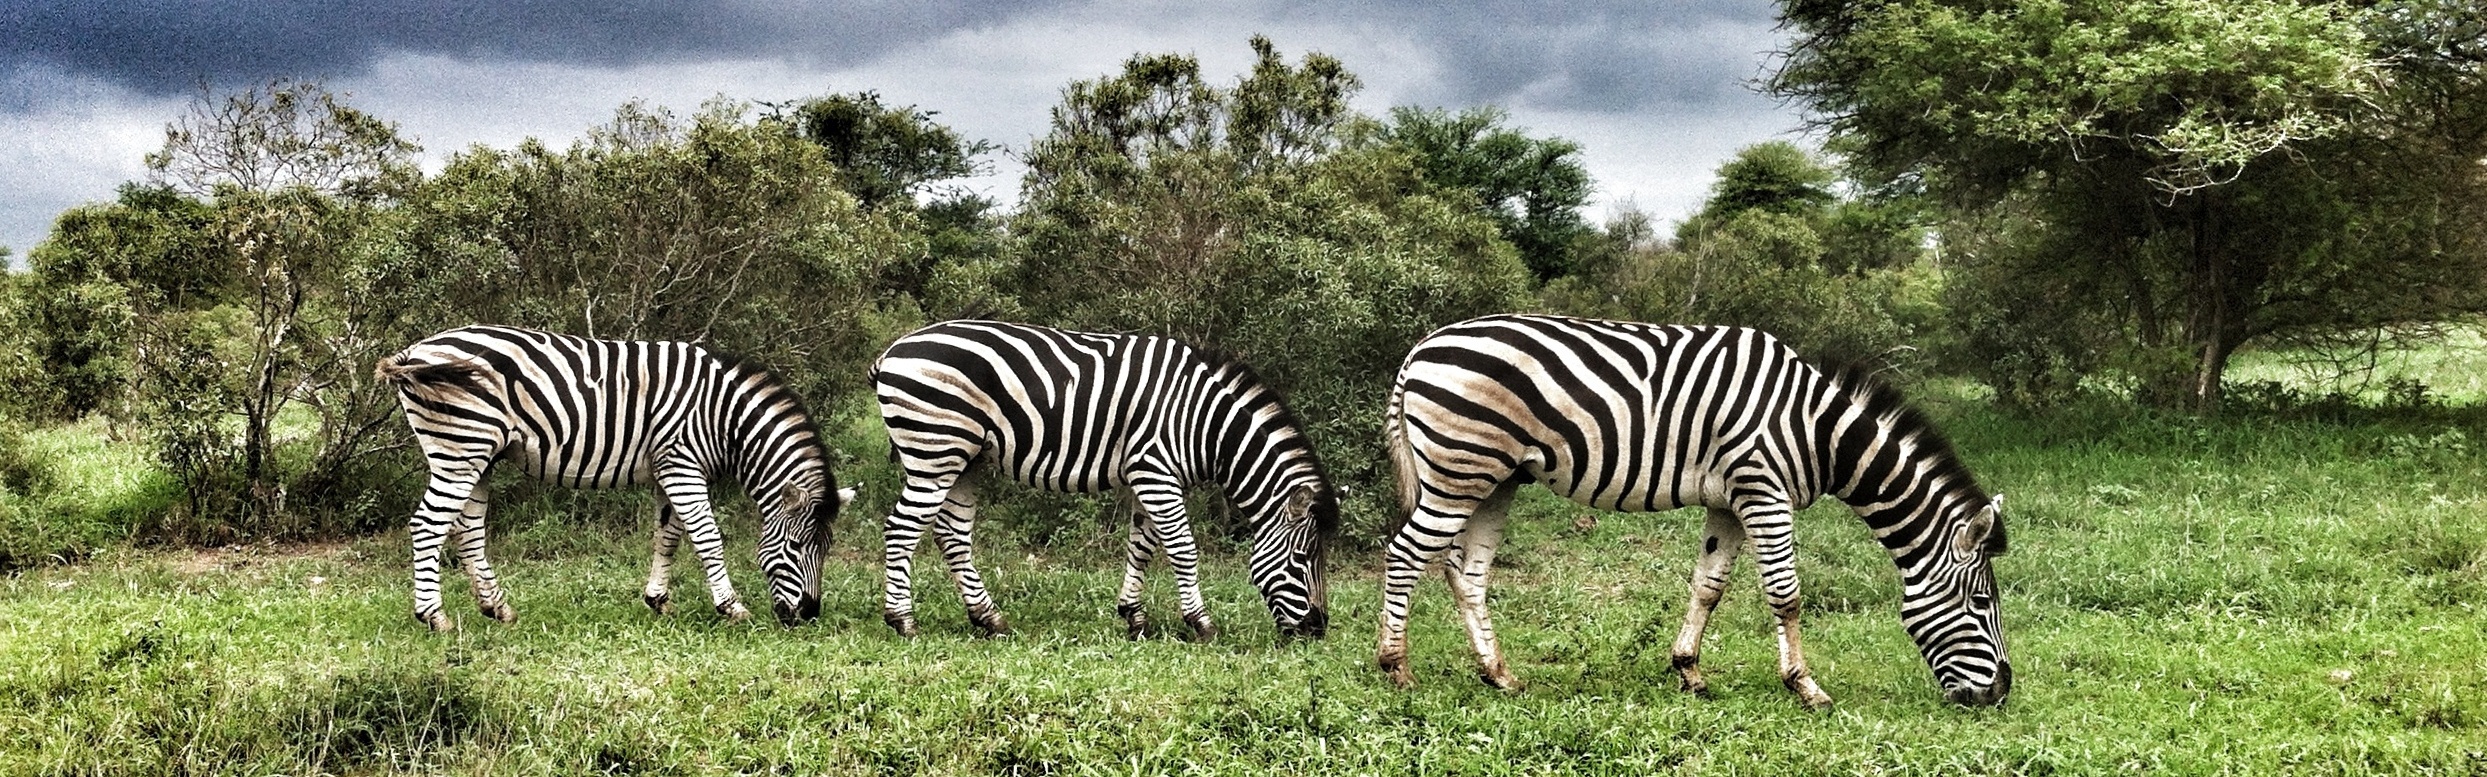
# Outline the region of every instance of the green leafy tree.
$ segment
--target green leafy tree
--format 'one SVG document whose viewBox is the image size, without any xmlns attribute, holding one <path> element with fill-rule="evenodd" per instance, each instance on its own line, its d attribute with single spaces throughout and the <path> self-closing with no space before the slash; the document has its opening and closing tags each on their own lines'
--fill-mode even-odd
<svg viewBox="0 0 2487 777">
<path fill-rule="evenodd" d="M 881 292 L 917 301 L 928 309 L 951 314 L 972 308 L 992 296 L 984 294 L 959 295 L 956 288 L 934 294 L 935 275 L 987 270 L 998 260 L 1006 242 L 993 200 L 945 183 L 980 172 L 980 158 L 998 149 L 990 142 L 965 138 L 935 120 L 935 113 L 910 106 L 888 106 L 876 92 L 864 91 L 767 106 L 762 122 L 783 126 L 824 149 L 835 171 L 834 180 L 867 210 L 893 219 L 911 213 L 920 224 L 906 229 L 925 233 L 929 250 L 898 256 L 880 271 Z"/>
<path fill-rule="evenodd" d="M 1672 245 L 1658 245 L 1646 215 L 1626 213 L 1609 225 L 1599 254 L 1600 273 L 1551 283 L 1540 296 L 1549 307 L 1574 314 L 1659 322 L 1746 326 L 1769 330 L 1814 357 L 1851 361 L 1890 359 L 1908 351 L 1924 316 L 1903 298 L 1916 273 L 1914 253 L 1876 244 L 1907 242 L 1918 233 L 1906 220 L 1865 217 L 1889 206 L 1872 201 L 1843 199 L 1833 189 L 1838 175 L 1808 152 L 1782 140 L 1748 146 L 1721 166 L 1702 209 L 1677 227 Z M 1861 246 L 1890 252 L 1885 255 L 1842 255 Z"/>
<path fill-rule="evenodd" d="M 1559 138 L 1531 138 L 1524 131 L 1504 126 L 1508 116 L 1498 108 L 1480 107 L 1453 113 L 1442 109 L 1392 108 L 1378 138 L 1409 150 L 1431 184 L 1470 191 L 1541 282 L 1574 273 L 1579 270 L 1579 259 L 1573 255 L 1573 244 L 1594 230 L 1580 213 L 1591 192 L 1591 181 L 1574 142 Z"/>
<path fill-rule="evenodd" d="M 1992 249 L 2047 246 L 2065 253 L 1953 254 L 1959 262 L 2027 265 L 1969 276 L 2024 281 L 2025 289 L 1977 290 L 1992 310 L 2041 309 L 2064 301 L 2012 298 L 2071 290 L 2080 307 L 2106 312 L 2121 334 L 2121 355 L 1987 360 L 2024 365 L 2121 364 L 2146 400 L 2215 410 L 2228 358 L 2247 341 L 2433 321 L 2478 308 L 2479 253 L 2474 249 L 2476 172 L 2463 164 L 2487 154 L 2476 131 L 2446 127 L 2442 113 L 2475 116 L 2480 95 L 2474 45 L 2456 40 L 2476 11 L 2459 3 L 2160 0 L 2132 3 L 2050 0 L 2002 4 L 1923 0 L 1861 4 L 1789 0 L 1782 17 L 1797 38 L 1771 89 L 1804 104 L 1872 182 L 1921 189 L 1951 207 L 1953 229 L 2010 224 L 1976 214 L 2001 208 L 2036 216 L 2065 239 L 1955 240 Z M 2037 349 L 2064 344 L 2044 338 L 2011 347 Z M 2030 284 L 2051 272 L 2073 277 Z"/>
<path fill-rule="evenodd" d="M 822 147 L 836 170 L 835 180 L 867 209 L 895 206 L 913 208 L 917 197 L 928 193 L 936 183 L 976 174 L 978 157 L 995 150 L 991 142 L 966 140 L 954 130 L 935 121 L 934 113 L 911 106 L 888 106 L 877 92 L 866 91 L 808 99 L 792 105 L 772 105 L 766 120 L 788 126 L 800 136 Z"/>
<path fill-rule="evenodd" d="M 133 339 L 141 322 L 167 312 L 200 309 L 218 304 L 228 293 L 234 275 L 224 263 L 201 260 L 210 252 L 214 210 L 208 203 L 161 186 L 123 185 L 115 201 L 72 208 L 56 219 L 51 236 L 31 253 L 16 310 L 35 379 L 18 389 L 18 407 L 32 417 L 70 419 L 101 411 L 127 419 L 137 412 L 130 389 L 136 371 Z"/>
</svg>

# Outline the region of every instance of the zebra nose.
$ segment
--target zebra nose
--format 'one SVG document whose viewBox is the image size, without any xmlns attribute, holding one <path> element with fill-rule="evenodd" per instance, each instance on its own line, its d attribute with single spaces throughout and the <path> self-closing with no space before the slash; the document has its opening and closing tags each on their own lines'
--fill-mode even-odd
<svg viewBox="0 0 2487 777">
<path fill-rule="evenodd" d="M 1302 636 L 1317 640 L 1326 639 L 1327 621 L 1326 607 L 1314 607 L 1308 613 L 1294 628 L 1287 630 L 1290 636 Z"/>
<path fill-rule="evenodd" d="M 791 605 L 783 601 L 773 602 L 773 609 L 781 624 L 788 626 L 798 625 L 818 617 L 820 610 L 820 602 L 817 596 L 806 595 L 797 603 Z"/>
<path fill-rule="evenodd" d="M 1983 687 L 1957 686 L 1948 690 L 1947 696 L 1953 703 L 1965 706 L 1993 706 L 2002 704 L 2008 695 L 2011 686 L 2012 674 L 2009 663 L 2005 663 L 2001 667 L 1994 683 Z"/>
</svg>

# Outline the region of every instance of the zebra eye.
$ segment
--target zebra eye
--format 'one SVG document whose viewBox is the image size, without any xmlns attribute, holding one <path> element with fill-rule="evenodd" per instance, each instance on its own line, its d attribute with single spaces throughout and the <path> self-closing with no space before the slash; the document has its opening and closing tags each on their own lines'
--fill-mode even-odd
<svg viewBox="0 0 2487 777">
<path fill-rule="evenodd" d="M 1993 603 L 1993 598 L 1990 594 L 1976 593 L 1969 596 L 1969 604 L 1974 609 L 1982 611 L 1991 611 Z"/>
</svg>

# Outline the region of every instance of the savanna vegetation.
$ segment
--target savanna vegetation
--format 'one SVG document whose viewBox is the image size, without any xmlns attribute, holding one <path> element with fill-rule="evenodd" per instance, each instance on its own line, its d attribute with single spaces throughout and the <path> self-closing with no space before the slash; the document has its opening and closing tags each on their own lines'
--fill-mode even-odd
<svg viewBox="0 0 2487 777">
<path fill-rule="evenodd" d="M 995 149 L 868 91 L 766 103 L 721 97 L 688 115 L 632 104 L 567 146 L 469 147 L 427 173 L 414 138 L 311 81 L 203 92 L 115 199 L 73 209 L 0 285 L 0 773 L 44 774 L 485 772 L 1310 773 L 2487 773 L 2487 342 L 2487 17 L 2458 0 L 1790 3 L 1781 10 L 1796 43 L 1764 87 L 1809 109 L 1823 142 L 1756 144 L 1723 165 L 1703 209 L 1670 226 L 1629 210 L 1593 225 L 1579 147 L 1484 106 L 1356 112 L 1350 64 L 1254 39 L 1247 73 L 1207 74 L 1192 56 L 1145 54 L 1064 90 L 1010 208 L 951 186 Z M 1381 397 L 1405 348 L 1436 325 L 1507 310 L 1766 327 L 1825 361 L 1865 361 L 1919 398 L 2006 507 L 2013 551 L 1997 565 L 2018 682 L 2001 710 L 1949 708 L 1896 620 L 1897 578 L 1860 523 L 1829 502 L 1799 518 L 1809 654 L 1837 709 L 1808 715 L 1777 685 L 1768 617 L 1745 569 L 1710 631 L 1711 699 L 1676 692 L 1663 647 L 1680 615 L 1699 524 L 1687 514 L 1603 515 L 1527 490 L 1497 568 L 1497 624 L 1528 691 L 1505 695 L 1479 686 L 1441 586 L 1420 587 L 1413 639 L 1418 688 L 1399 692 L 1371 669 L 1374 554 L 1393 508 L 1380 441 Z M 979 641 L 938 580 L 919 581 L 926 635 L 903 641 L 878 624 L 877 520 L 898 490 L 862 380 L 877 348 L 921 323 L 966 315 L 1180 337 L 1247 361 L 1288 396 L 1345 494 L 1329 641 L 1278 643 L 1240 571 L 1242 526 L 1203 503 L 1212 606 L 1231 629 L 1215 644 L 1123 639 L 1112 609 L 1123 518 L 1116 500 L 990 493 L 981 537 L 989 580 L 1020 633 Z M 795 629 L 646 613 L 635 596 L 651 507 L 646 497 L 499 484 L 493 543 L 521 620 L 434 635 L 407 620 L 404 530 L 423 470 L 372 362 L 425 334 L 477 321 L 609 337 L 699 340 L 769 365 L 805 394 L 834 436 L 840 478 L 861 485 L 825 574 L 823 619 Z M 752 573 L 749 509 L 726 510 L 739 575 Z"/>
</svg>

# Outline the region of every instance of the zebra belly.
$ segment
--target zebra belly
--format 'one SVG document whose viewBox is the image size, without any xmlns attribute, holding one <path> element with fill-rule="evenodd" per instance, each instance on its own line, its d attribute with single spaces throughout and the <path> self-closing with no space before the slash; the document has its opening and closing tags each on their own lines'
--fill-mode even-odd
<svg viewBox="0 0 2487 777">
<path fill-rule="evenodd" d="M 504 449 L 502 458 L 518 465 L 522 471 L 542 482 L 581 488 L 620 488 L 642 486 L 654 483 L 652 457 L 640 450 L 598 451 L 592 446 L 563 447 L 542 445 L 535 438 L 522 438 Z"/>
<path fill-rule="evenodd" d="M 1726 507 L 1728 491 L 1725 477 L 1716 472 L 1651 472 L 1606 474 L 1591 471 L 1576 479 L 1569 465 L 1550 467 L 1530 462 L 1526 474 L 1555 493 L 1577 503 L 1600 509 L 1624 512 L 1658 512 L 1696 505 Z"/>
</svg>

